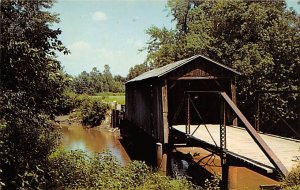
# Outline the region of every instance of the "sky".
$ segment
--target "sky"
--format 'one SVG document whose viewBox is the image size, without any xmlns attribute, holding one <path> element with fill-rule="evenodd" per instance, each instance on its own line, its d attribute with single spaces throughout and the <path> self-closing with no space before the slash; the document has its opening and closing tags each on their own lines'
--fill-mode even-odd
<svg viewBox="0 0 300 190">
<path fill-rule="evenodd" d="M 175 28 L 175 24 L 169 15 L 169 11 L 166 7 L 167 0 L 57 0 L 51 11 L 59 14 L 61 22 L 52 26 L 55 28 L 59 28 L 63 31 L 59 38 L 63 43 L 72 53 L 68 55 L 58 54 L 58 59 L 62 64 L 67 73 L 73 75 L 77 75 L 83 71 L 90 72 L 93 67 L 97 67 L 102 72 L 105 64 L 109 64 L 112 74 L 117 75 L 127 76 L 130 67 L 144 62 L 147 54 L 145 51 L 141 52 L 139 50 L 146 46 L 147 41 L 149 41 L 149 36 L 144 32 L 153 25 L 160 27 L 164 26 L 167 28 Z M 288 7 L 293 7 L 300 14 L 300 6 L 296 0 L 287 0 Z"/>
<path fill-rule="evenodd" d="M 160 27 L 164 26 L 168 28 L 174 28 L 175 24 L 171 21 L 171 17 L 166 17 L 169 13 L 166 8 L 166 1 L 160 0 L 97 0 L 58 0 L 51 11 L 60 14 L 60 23 L 53 26 L 58 27 L 63 31 L 59 38 L 60 38 L 65 46 L 71 51 L 70 55 L 64 56 L 60 53 L 58 58 L 61 62 L 66 72 L 72 75 L 76 75 L 83 71 L 91 71 L 93 67 L 97 67 L 99 71 L 103 71 L 105 63 L 109 65 L 113 74 L 118 75 L 126 76 L 131 66 L 143 63 L 146 57 L 146 52 L 139 52 L 138 50 L 146 46 L 146 42 L 149 40 L 149 36 L 145 33 L 146 29 L 154 25 Z"/>
</svg>

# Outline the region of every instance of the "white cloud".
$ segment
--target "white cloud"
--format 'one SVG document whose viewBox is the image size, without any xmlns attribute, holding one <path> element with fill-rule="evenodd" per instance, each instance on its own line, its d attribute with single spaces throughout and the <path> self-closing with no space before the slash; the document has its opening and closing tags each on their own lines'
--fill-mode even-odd
<svg viewBox="0 0 300 190">
<path fill-rule="evenodd" d="M 106 21 L 107 20 L 107 16 L 104 12 L 98 11 L 94 13 L 92 18 L 94 19 L 92 20 L 99 21 Z"/>
</svg>

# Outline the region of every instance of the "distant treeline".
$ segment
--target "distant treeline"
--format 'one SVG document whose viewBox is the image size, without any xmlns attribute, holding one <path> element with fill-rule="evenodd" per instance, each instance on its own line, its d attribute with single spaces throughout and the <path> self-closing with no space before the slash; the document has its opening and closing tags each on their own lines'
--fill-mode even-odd
<svg viewBox="0 0 300 190">
<path fill-rule="evenodd" d="M 69 90 L 79 94 L 88 94 L 92 95 L 96 93 L 105 92 L 124 92 L 125 90 L 124 84 L 126 81 L 126 77 L 121 77 L 123 76 L 117 75 L 113 76 L 111 72 L 110 73 L 110 69 L 109 65 L 104 65 L 104 69 L 101 73 L 95 66 L 89 73 L 85 71 L 81 72 L 78 76 L 73 76 L 67 75 L 67 79 L 68 77 L 70 79 L 67 86 Z"/>
</svg>

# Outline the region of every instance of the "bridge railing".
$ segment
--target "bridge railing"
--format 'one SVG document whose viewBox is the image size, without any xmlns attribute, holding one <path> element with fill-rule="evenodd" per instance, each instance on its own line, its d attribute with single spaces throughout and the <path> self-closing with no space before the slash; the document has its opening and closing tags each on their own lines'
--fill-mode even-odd
<svg viewBox="0 0 300 190">
<path fill-rule="evenodd" d="M 265 142 L 260 136 L 254 128 L 247 119 L 242 113 L 231 99 L 226 93 L 227 92 L 220 92 L 221 97 L 225 100 L 224 101 L 235 114 L 235 116 L 239 118 L 241 122 L 245 125 L 245 128 L 255 142 L 260 148 L 269 160 L 274 166 L 282 175 L 286 175 L 288 171 L 287 170 L 286 168 L 276 155 L 274 153 L 272 150 Z M 224 111 L 226 110 L 225 108 Z"/>
<path fill-rule="evenodd" d="M 254 128 L 243 114 L 236 105 L 226 93 L 227 92 L 213 91 L 185 91 L 185 97 L 187 98 L 188 108 L 188 113 L 186 129 L 186 135 L 193 135 L 200 125 L 191 133 L 190 126 L 190 107 L 194 107 L 200 119 L 203 120 L 200 114 L 197 110 L 195 105 L 190 97 L 190 94 L 197 93 L 208 93 L 219 94 L 220 98 L 220 127 L 220 148 L 223 153 L 221 156 L 225 163 L 226 161 L 226 153 L 227 149 L 226 144 L 226 126 L 236 118 L 240 120 L 245 127 L 246 130 L 250 135 L 254 141 L 259 147 L 278 172 L 283 175 L 283 176 L 287 174 L 287 169 L 271 149 L 260 136 Z M 211 137 L 214 142 L 215 146 L 217 146 L 217 144 L 210 133 L 204 122 L 204 125 Z M 178 114 L 176 112 L 172 121 L 176 118 Z M 231 119 L 228 118 L 228 115 L 232 115 Z M 182 107 L 181 103 L 179 107 Z M 183 99 L 182 103 L 185 100 Z"/>
</svg>

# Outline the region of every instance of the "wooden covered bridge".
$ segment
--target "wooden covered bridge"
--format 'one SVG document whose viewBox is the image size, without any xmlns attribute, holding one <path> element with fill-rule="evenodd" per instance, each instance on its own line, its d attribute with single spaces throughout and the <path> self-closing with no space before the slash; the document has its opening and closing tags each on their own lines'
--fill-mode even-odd
<svg viewBox="0 0 300 190">
<path fill-rule="evenodd" d="M 252 126 L 238 108 L 236 102 L 236 95 L 235 80 L 241 73 L 201 55 L 197 55 L 186 59 L 182 60 L 145 73 L 131 80 L 126 83 L 126 106 L 125 119 L 129 122 L 132 127 L 137 127 L 153 138 L 160 145 L 162 145 L 161 158 L 161 162 L 162 170 L 165 170 L 168 151 L 175 146 L 200 147 L 206 149 L 219 155 L 221 159 L 222 169 L 223 188 L 227 189 L 228 171 L 230 166 L 243 166 L 256 171 L 262 174 L 273 178 L 285 175 L 292 167 L 296 163 L 292 160 L 300 159 L 300 153 L 299 151 L 300 145 L 299 141 L 286 139 L 274 136 L 259 134 Z"/>
</svg>

